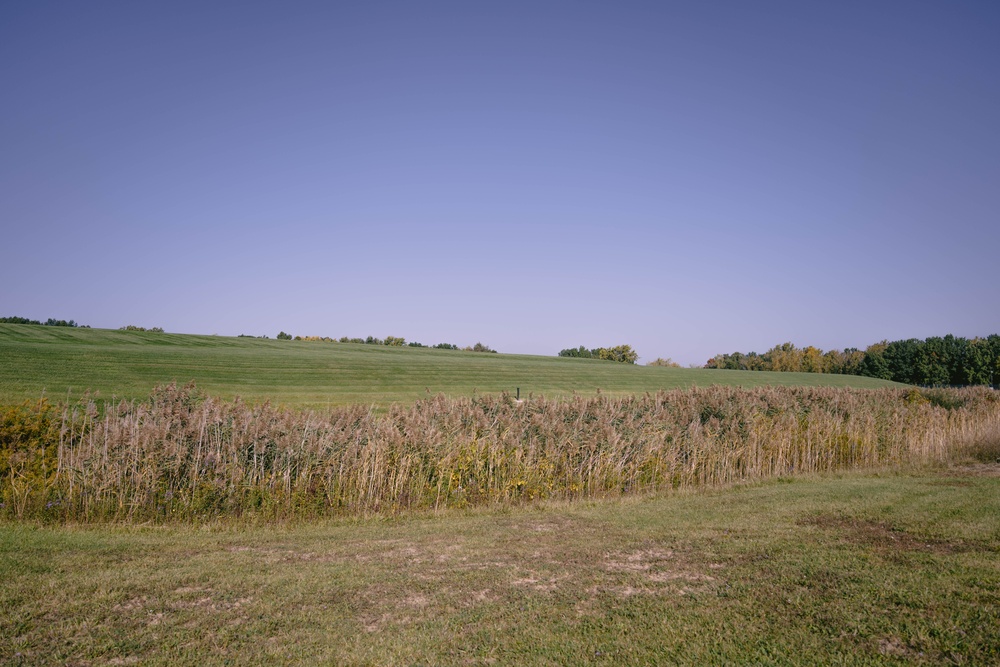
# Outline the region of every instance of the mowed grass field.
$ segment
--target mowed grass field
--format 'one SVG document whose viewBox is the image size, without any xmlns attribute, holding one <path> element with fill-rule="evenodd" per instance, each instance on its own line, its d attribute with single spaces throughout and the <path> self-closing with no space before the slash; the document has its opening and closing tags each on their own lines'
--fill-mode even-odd
<svg viewBox="0 0 1000 667">
<path fill-rule="evenodd" d="M 223 398 L 240 397 L 253 403 L 267 400 L 280 405 L 317 408 L 358 403 L 384 405 L 410 402 L 440 393 L 454 397 L 503 392 L 540 395 L 551 398 L 602 393 L 617 395 L 718 384 L 748 387 L 767 385 L 883 387 L 893 383 L 854 376 L 665 368 L 556 357 L 479 353 L 434 349 L 304 341 L 285 341 L 231 337 L 0 324 L 0 403 L 11 403 L 46 396 L 53 400 L 76 399 L 89 390 L 103 400 L 146 397 L 154 386 L 172 382 L 183 384 L 194 381 L 203 392 Z"/>
<path fill-rule="evenodd" d="M 52 527 L 0 524 L 0 663 L 11 665 L 186 665 L 325 664 L 348 665 L 1000 665 L 1000 471 L 995 464 L 913 472 L 789 478 L 720 490 L 594 503 L 552 504 L 498 511 L 456 511 L 400 517 L 254 527 L 245 525 Z"/>
</svg>

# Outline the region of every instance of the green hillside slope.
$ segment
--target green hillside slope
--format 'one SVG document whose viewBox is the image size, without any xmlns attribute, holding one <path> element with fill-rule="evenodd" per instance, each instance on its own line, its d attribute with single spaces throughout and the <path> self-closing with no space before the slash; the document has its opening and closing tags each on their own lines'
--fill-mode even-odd
<svg viewBox="0 0 1000 667">
<path fill-rule="evenodd" d="M 507 391 L 556 397 L 579 393 L 629 394 L 692 386 L 719 384 L 746 386 L 776 385 L 879 387 L 892 383 L 862 377 L 792 373 L 775 373 L 634 366 L 604 361 L 523 355 L 490 354 L 420 348 L 398 348 L 344 343 L 266 340 L 262 339 L 4 324 L 0 324 L 0 402 L 9 403 L 46 395 L 54 399 L 79 397 L 86 389 L 97 393 L 101 399 L 142 397 L 158 384 L 195 381 L 200 388 L 213 395 L 310 407 L 356 403 L 386 404 L 412 401 L 430 394 L 443 393 L 454 396 Z"/>
</svg>

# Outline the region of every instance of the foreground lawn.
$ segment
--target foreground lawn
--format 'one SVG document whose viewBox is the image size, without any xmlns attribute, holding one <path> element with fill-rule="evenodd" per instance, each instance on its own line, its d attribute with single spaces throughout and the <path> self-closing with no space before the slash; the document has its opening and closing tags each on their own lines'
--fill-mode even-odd
<svg viewBox="0 0 1000 667">
<path fill-rule="evenodd" d="M 441 393 L 454 397 L 504 392 L 562 397 L 576 393 L 639 394 L 661 390 L 718 384 L 749 387 L 765 385 L 883 387 L 895 384 L 871 378 L 803 373 L 777 373 L 647 367 L 593 360 L 538 356 L 495 354 L 324 342 L 294 341 L 4 324 L 0 324 L 0 405 L 47 396 L 54 400 L 79 398 L 87 389 L 98 393 L 100 398 L 143 398 L 157 385 L 195 381 L 199 388 L 215 396 L 315 408 L 359 403 L 385 405 L 398 402 L 407 403 Z"/>
<path fill-rule="evenodd" d="M 437 665 L 518 664 L 997 664 L 1000 660 L 1000 480 L 996 465 L 906 474 L 800 478 L 713 492 L 611 502 L 289 526 L 61 527 L 0 526 L 0 662 L 7 664 L 433 664 Z"/>
</svg>

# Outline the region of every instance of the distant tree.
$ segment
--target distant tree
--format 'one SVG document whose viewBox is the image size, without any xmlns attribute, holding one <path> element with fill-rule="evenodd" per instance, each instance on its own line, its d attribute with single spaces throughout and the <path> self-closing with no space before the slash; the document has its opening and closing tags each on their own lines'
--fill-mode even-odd
<svg viewBox="0 0 1000 667">
<path fill-rule="evenodd" d="M 740 352 L 735 352 L 728 355 L 724 355 L 724 368 L 728 370 L 747 370 L 746 355 Z"/>
<path fill-rule="evenodd" d="M 26 318 L 13 316 L 11 317 L 6 317 L 0 318 L 0 323 L 18 324 L 22 324 L 41 325 L 42 323 L 37 320 L 33 320 Z"/>
<path fill-rule="evenodd" d="M 994 376 L 1000 379 L 1000 374 L 996 373 L 995 363 L 1000 362 L 1000 336 L 994 335 L 986 339 L 976 338 L 969 342 L 964 368 L 964 383 L 974 385 L 990 385 L 994 383 Z M 998 349 L 994 352 L 991 339 L 996 339 L 998 343 Z"/>
<path fill-rule="evenodd" d="M 968 361 L 970 343 L 968 339 L 949 334 L 943 337 L 941 344 L 944 352 L 943 359 L 948 375 L 948 385 L 961 385 L 965 383 L 965 368 Z"/>
<path fill-rule="evenodd" d="M 404 346 L 406 342 L 404 338 L 400 337 L 391 336 L 387 336 L 383 342 L 385 346 L 399 347 Z"/>
<path fill-rule="evenodd" d="M 292 340 L 292 335 L 287 333 L 283 331 L 280 331 L 276 338 L 279 340 Z"/>
<path fill-rule="evenodd" d="M 658 358 L 646 364 L 648 366 L 664 367 L 675 368 L 680 368 L 681 366 L 679 363 L 675 362 L 670 358 Z"/>
<path fill-rule="evenodd" d="M 887 343 L 884 350 L 883 355 L 888 373 L 887 379 L 912 384 L 928 384 L 921 379 L 935 375 L 935 371 L 928 366 L 924 367 L 921 350 L 922 342 L 916 339 L 894 341 Z M 938 380 L 938 384 L 943 382 Z"/>
<path fill-rule="evenodd" d="M 799 372 L 803 370 L 803 351 L 799 349 L 791 342 L 787 342 L 770 349 L 765 356 L 770 356 L 771 369 L 775 371 L 782 371 Z"/>
<path fill-rule="evenodd" d="M 865 351 L 863 360 L 859 365 L 860 375 L 883 379 L 891 379 L 891 375 L 888 363 L 885 356 L 885 351 L 888 345 L 887 340 L 871 345 Z"/>
<path fill-rule="evenodd" d="M 44 324 L 47 326 L 75 327 L 78 326 L 76 322 L 72 320 L 57 320 L 53 318 L 49 318 Z"/>
<path fill-rule="evenodd" d="M 801 370 L 805 372 L 818 373 L 822 373 L 827 372 L 822 350 L 813 346 L 806 346 L 801 352 L 802 359 L 801 366 Z"/>
<path fill-rule="evenodd" d="M 823 354 L 823 365 L 827 372 L 833 374 L 843 374 L 843 368 L 845 364 L 846 354 L 843 352 L 836 350 L 831 350 Z"/>
<path fill-rule="evenodd" d="M 440 343 L 433 346 L 433 349 L 454 350 L 459 350 L 459 347 L 457 345 L 446 343 Z"/>
<path fill-rule="evenodd" d="M 473 346 L 464 348 L 465 351 L 479 352 L 492 353 L 496 353 L 497 351 L 488 347 L 480 342 L 478 342 Z"/>
<path fill-rule="evenodd" d="M 618 346 L 607 348 L 599 348 L 597 355 L 600 359 L 630 364 L 635 364 L 640 356 L 628 345 L 618 345 Z"/>
<path fill-rule="evenodd" d="M 1000 335 L 995 334 L 987 337 L 986 341 L 988 360 L 986 365 L 990 375 L 989 384 L 995 386 L 1000 383 Z"/>
<path fill-rule="evenodd" d="M 422 348 L 426 346 L 418 342 L 412 341 L 406 344 L 408 345 L 406 346 L 418 348 Z"/>
<path fill-rule="evenodd" d="M 558 353 L 558 356 L 576 358 L 585 358 L 589 359 L 594 357 L 594 351 L 586 348 L 586 347 L 582 345 L 577 348 L 570 348 L 562 350 Z"/>
<path fill-rule="evenodd" d="M 865 352 L 854 348 L 846 348 L 843 352 L 843 364 L 841 373 L 845 374 L 860 375 L 860 369 L 862 361 L 864 360 Z"/>
</svg>

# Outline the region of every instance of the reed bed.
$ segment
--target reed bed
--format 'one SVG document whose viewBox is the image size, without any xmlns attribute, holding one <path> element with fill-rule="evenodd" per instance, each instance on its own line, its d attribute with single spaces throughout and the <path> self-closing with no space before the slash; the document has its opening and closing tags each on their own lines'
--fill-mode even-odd
<svg viewBox="0 0 1000 667">
<path fill-rule="evenodd" d="M 601 498 L 718 485 L 804 473 L 941 463 L 969 452 L 993 452 L 1000 441 L 1000 395 L 984 387 L 956 390 L 804 388 L 770 387 L 747 389 L 717 386 L 621 398 L 599 397 L 554 401 L 536 397 L 520 403 L 507 394 L 455 399 L 439 396 L 380 412 L 361 405 L 309 413 L 202 396 L 193 385 L 157 388 L 148 399 L 98 407 L 90 401 L 56 407 L 43 401 L 9 408 L 0 413 L 0 518 L 52 521 L 195 521 L 225 516 L 264 520 L 437 508 L 515 504 L 541 499 Z"/>
</svg>

